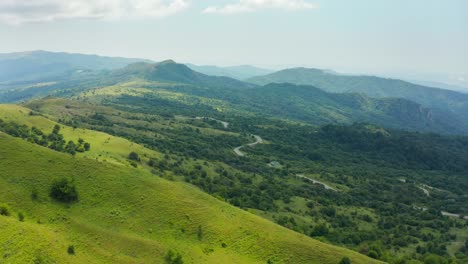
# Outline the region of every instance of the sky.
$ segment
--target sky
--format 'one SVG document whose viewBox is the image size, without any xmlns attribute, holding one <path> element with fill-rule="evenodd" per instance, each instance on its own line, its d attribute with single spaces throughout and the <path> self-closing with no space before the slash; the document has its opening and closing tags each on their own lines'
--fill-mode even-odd
<svg viewBox="0 0 468 264">
<path fill-rule="evenodd" d="M 452 84 L 468 86 L 468 1 L 461 0 L 254 0 L 19 0 L 0 0 L 0 53 L 35 50 L 60 51 L 115 56 L 144 58 L 158 61 L 169 59 L 203 65 L 234 65 L 247 64 L 277 69 L 286 67 L 303 66 L 320 68 L 352 73 L 369 73 L 410 78 L 453 81 Z"/>
</svg>

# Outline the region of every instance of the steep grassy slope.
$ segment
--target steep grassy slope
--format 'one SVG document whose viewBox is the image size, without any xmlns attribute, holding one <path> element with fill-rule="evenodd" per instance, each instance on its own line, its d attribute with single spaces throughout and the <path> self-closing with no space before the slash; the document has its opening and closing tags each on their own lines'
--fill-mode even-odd
<svg viewBox="0 0 468 264">
<path fill-rule="evenodd" d="M 276 225 L 268 221 L 228 205 L 188 185 L 166 181 L 144 171 L 56 152 L 0 133 L 0 202 L 9 204 L 13 216 L 1 216 L 0 251 L 6 263 L 25 263 L 38 258 L 64 263 L 107 263 L 111 262 L 126 263 L 163 263 L 165 254 L 170 250 L 181 253 L 185 263 L 265 263 L 268 258 L 275 263 L 337 263 L 344 256 L 349 256 L 354 263 L 374 263 L 370 259 L 348 250 L 324 244 Z M 67 176 L 74 179 L 79 195 L 79 201 L 68 206 L 51 200 L 48 195 L 52 180 Z M 25 222 L 14 221 L 14 215 L 21 211 L 26 215 Z M 67 255 L 68 245 L 75 245 L 76 255 Z M 33 191 L 38 194 L 36 199 L 30 199 Z"/>
</svg>

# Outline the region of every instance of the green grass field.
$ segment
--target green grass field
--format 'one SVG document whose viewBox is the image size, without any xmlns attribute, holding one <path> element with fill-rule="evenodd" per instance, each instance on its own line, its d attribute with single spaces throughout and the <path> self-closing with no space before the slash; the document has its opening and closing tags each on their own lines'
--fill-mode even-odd
<svg viewBox="0 0 468 264">
<path fill-rule="evenodd" d="M 338 263 L 343 256 L 347 256 L 355 263 L 378 263 L 373 260 L 352 251 L 322 243 L 282 227 L 262 218 L 229 205 L 185 183 L 171 182 L 155 176 L 140 168 L 132 168 L 127 164 L 126 156 L 131 149 L 137 148 L 140 153 L 147 151 L 149 156 L 158 154 L 129 141 L 98 132 L 64 127 L 61 131 L 67 140 L 81 137 L 91 143 L 92 150 L 76 156 L 61 153 L 0 133 L 0 203 L 9 204 L 11 216 L 0 216 L 0 254 L 4 263 L 164 263 L 164 256 L 170 249 L 181 254 L 185 263 L 266 263 L 268 259 L 275 263 Z M 79 198 L 78 202 L 67 205 L 52 200 L 48 195 L 52 181 L 63 177 L 73 178 L 77 187 Z M 29 109 L 16 106 L 0 106 L 0 118 L 16 120 L 50 131 L 55 123 L 43 117 L 29 115 Z M 68 255 L 67 248 L 71 245 L 75 246 L 76 255 Z M 25 222 L 20 222 L 16 216 L 21 211 L 25 216 Z M 37 193 L 37 199 L 30 198 L 33 192 Z"/>
</svg>

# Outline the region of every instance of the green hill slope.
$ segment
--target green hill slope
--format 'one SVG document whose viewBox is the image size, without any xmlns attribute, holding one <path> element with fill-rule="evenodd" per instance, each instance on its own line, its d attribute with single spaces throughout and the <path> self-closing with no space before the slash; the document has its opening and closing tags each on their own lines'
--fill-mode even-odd
<svg viewBox="0 0 468 264">
<path fill-rule="evenodd" d="M 171 250 L 182 255 L 184 263 L 265 263 L 269 259 L 275 263 L 338 263 L 343 256 L 349 256 L 354 263 L 373 263 L 373 260 L 351 251 L 321 243 L 229 205 L 214 198 L 189 185 L 167 181 L 140 169 L 134 169 L 92 159 L 64 154 L 0 133 L 0 203 L 6 203 L 10 208 L 10 216 L 0 216 L 0 242 L 0 252 L 5 263 L 48 263 L 52 262 L 65 263 L 163 263 L 165 255 Z M 48 197 L 53 181 L 63 177 L 72 178 L 78 190 L 78 201 L 70 204 L 59 203 Z M 16 221 L 16 215 L 20 212 L 25 215 L 25 222 Z M 67 254 L 67 247 L 74 245 L 75 255 Z"/>
</svg>

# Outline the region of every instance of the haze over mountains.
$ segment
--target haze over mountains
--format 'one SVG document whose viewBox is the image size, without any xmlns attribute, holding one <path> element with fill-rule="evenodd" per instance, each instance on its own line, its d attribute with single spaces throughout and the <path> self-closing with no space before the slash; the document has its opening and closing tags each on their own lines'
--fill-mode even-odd
<svg viewBox="0 0 468 264">
<path fill-rule="evenodd" d="M 196 65 L 190 63 L 186 64 L 186 65 L 195 71 L 203 73 L 209 75 L 220 76 L 224 76 L 242 80 L 256 76 L 269 74 L 275 71 L 267 69 L 260 68 L 253 66 L 248 65 L 232 66 L 225 67 L 213 66 L 204 66 Z"/>
<path fill-rule="evenodd" d="M 52 80 L 56 80 L 72 74 L 77 71 L 94 71 L 115 69 L 123 67 L 131 63 L 142 61 L 148 61 L 150 60 L 105 57 L 94 55 L 88 55 L 68 53 L 62 53 L 42 51 L 31 51 L 27 52 L 20 52 L 4 54 L 0 54 L 0 90 L 2 84 L 8 84 L 22 81 L 28 82 Z"/>
</svg>

